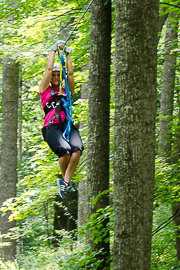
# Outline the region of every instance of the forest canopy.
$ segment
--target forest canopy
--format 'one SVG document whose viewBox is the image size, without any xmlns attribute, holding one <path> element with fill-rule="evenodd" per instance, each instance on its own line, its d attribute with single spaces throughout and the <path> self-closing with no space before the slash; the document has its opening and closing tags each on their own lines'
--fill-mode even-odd
<svg viewBox="0 0 180 270">
<path fill-rule="evenodd" d="M 0 261 L 0 269 L 102 269 L 103 248 L 96 250 L 93 245 L 97 246 L 102 242 L 108 244 L 110 252 L 107 269 L 113 269 L 114 228 L 114 146 L 116 124 L 115 119 L 115 84 L 117 84 L 117 71 L 115 67 L 117 47 L 117 19 L 116 14 L 118 1 L 111 1 L 111 56 L 109 94 L 109 173 L 108 178 L 109 187 L 91 199 L 91 208 L 80 209 L 88 197 L 84 192 L 90 173 L 88 151 L 88 105 L 92 107 L 90 97 L 94 103 L 98 97 L 97 91 L 89 97 L 87 93 L 92 85 L 89 75 L 89 61 L 91 53 L 97 43 L 92 43 L 92 27 L 93 17 L 92 10 L 97 0 L 92 1 L 92 8 L 87 9 L 90 1 L 73 0 L 61 1 L 48 0 L 34 1 L 12 1 L 2 0 L 0 4 L 0 28 L 1 34 L 0 45 L 0 56 L 1 90 L 3 86 L 3 69 L 4 59 L 10 56 L 14 61 L 19 63 L 19 76 L 17 144 L 18 153 L 17 170 L 16 196 L 3 202 L 1 209 L 2 216 L 6 216 L 6 211 L 10 211 L 9 222 L 15 221 L 15 225 L 7 232 L 6 236 L 16 240 L 16 255 L 15 260 Z M 179 233 L 179 139 L 179 18 L 180 8 L 179 1 L 167 1 L 159 3 L 159 17 L 157 25 L 159 41 L 157 47 L 157 70 L 156 123 L 155 134 L 156 138 L 155 147 L 155 171 L 151 257 L 151 270 L 158 269 L 179 269 L 180 252 Z M 66 45 L 72 48 L 71 58 L 73 62 L 75 82 L 75 97 L 73 97 L 73 119 L 79 128 L 85 149 L 73 179 L 76 192 L 68 197 L 66 203 L 58 197 L 56 182 L 56 178 L 60 176 L 58 160 L 44 141 L 41 132 L 41 128 L 43 124 L 44 113 L 41 106 L 39 94 L 39 85 L 43 76 L 51 47 L 58 39 L 65 40 L 71 35 Z M 95 210 L 87 219 L 89 209 L 94 209 L 106 195 L 108 199 L 108 204 Z M 2 112 L 2 91 L 0 91 L 1 100 L 0 105 L 0 135 L 2 128 L 2 120 L 7 112 Z M 4 243 L 0 240 L 0 247 L 2 251 Z M 141 7 L 137 0 L 137 10 Z M 60 59 L 56 53 L 56 63 Z M 93 57 L 98 61 L 99 54 Z M 108 1 L 99 1 L 106 5 Z M 98 118 L 101 113 L 101 107 L 98 112 Z M 103 58 L 109 57 L 107 52 Z M 89 241 L 85 241 L 88 233 Z M 84 13 L 83 19 L 79 22 L 79 20 Z M 94 76 L 95 83 L 98 76 Z M 1 154 L 1 163 L 4 158 Z M 1 258 L 4 253 L 0 251 Z M 123 23 L 119 27 L 123 29 Z M 166 103 L 167 99 L 170 103 Z"/>
</svg>

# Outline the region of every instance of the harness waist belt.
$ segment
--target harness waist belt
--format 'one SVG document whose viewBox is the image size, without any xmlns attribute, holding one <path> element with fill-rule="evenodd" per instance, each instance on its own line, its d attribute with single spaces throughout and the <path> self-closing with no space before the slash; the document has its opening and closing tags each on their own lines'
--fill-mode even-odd
<svg viewBox="0 0 180 270">
<path fill-rule="evenodd" d="M 57 95 L 53 98 L 55 99 L 51 102 L 47 102 L 44 108 L 45 115 L 47 115 L 52 109 L 57 108 L 57 107 L 61 102 L 62 104 L 61 100 L 62 98 L 66 99 L 66 97 L 62 95 L 58 96 Z"/>
</svg>

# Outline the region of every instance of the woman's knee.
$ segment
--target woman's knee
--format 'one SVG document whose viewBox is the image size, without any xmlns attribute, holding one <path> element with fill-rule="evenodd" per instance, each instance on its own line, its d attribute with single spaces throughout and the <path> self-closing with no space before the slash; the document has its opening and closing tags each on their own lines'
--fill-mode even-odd
<svg viewBox="0 0 180 270">
<path fill-rule="evenodd" d="M 71 156 L 69 155 L 71 154 L 66 154 L 60 157 L 59 158 L 60 161 L 65 162 L 69 162 Z"/>
<path fill-rule="evenodd" d="M 81 156 L 81 151 L 79 150 L 75 151 L 77 152 L 73 152 L 76 153 L 77 156 Z"/>
<path fill-rule="evenodd" d="M 71 155 L 71 148 L 68 146 L 65 147 L 61 146 L 57 149 L 56 154 L 57 154 L 59 158 L 64 156 L 69 155 L 67 156 Z"/>
<path fill-rule="evenodd" d="M 74 159 L 79 159 L 81 155 L 81 151 L 80 150 L 76 150 L 78 151 L 75 151 L 72 155 Z"/>
</svg>

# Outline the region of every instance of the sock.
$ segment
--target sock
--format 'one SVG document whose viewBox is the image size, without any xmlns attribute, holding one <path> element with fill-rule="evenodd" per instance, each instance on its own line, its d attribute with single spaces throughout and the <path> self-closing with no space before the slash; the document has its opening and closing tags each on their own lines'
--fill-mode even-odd
<svg viewBox="0 0 180 270">
<path fill-rule="evenodd" d="M 63 180 L 66 186 L 69 184 L 64 180 Z"/>
</svg>

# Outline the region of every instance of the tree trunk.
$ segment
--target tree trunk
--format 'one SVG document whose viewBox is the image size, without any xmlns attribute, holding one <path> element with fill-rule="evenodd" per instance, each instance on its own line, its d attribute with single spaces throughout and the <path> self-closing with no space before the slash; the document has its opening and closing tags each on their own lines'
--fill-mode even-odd
<svg viewBox="0 0 180 270">
<path fill-rule="evenodd" d="M 163 81 L 161 95 L 160 120 L 159 119 L 160 128 L 159 143 L 159 147 L 160 157 L 164 159 L 167 163 L 171 164 L 174 163 L 174 164 L 178 162 L 180 150 L 178 140 L 179 142 L 179 132 L 175 136 L 175 140 L 176 146 L 173 150 L 173 154 L 171 154 L 172 146 L 171 148 L 172 142 L 172 136 L 170 122 L 172 121 L 173 111 L 173 102 L 175 82 L 176 60 L 176 52 L 173 52 L 177 45 L 177 40 L 178 36 L 177 32 L 179 27 L 174 27 L 174 24 L 177 24 L 174 13 L 168 15 L 166 27 L 165 48 L 165 58 L 163 68 Z M 180 224 L 180 220 L 179 215 L 176 215 L 174 222 L 176 226 L 176 244 L 177 260 L 180 261 L 180 237 L 179 239 L 180 232 L 179 228 Z M 172 213 L 173 215 L 179 211 L 180 207 L 179 203 L 172 205 Z"/>
<path fill-rule="evenodd" d="M 0 207 L 4 201 L 10 198 L 14 198 L 16 195 L 17 169 L 17 133 L 18 111 L 18 98 L 19 76 L 19 63 L 15 60 L 9 57 L 4 58 L 3 71 L 3 81 L 2 104 L 2 129 L 1 152 L 1 165 L 0 194 Z M 2 257 L 6 260 L 13 260 L 15 256 L 15 241 L 8 238 L 4 239 L 3 238 L 3 242 L 10 242 L 12 245 L 2 248 Z M 1 234 L 6 234 L 13 227 L 15 227 L 15 221 L 11 222 L 7 221 L 11 212 L 7 212 L 7 214 L 2 217 L 0 212 L 0 228 Z"/>
<path fill-rule="evenodd" d="M 82 179 L 81 179 L 78 184 L 78 227 L 80 228 L 83 224 L 87 222 L 87 216 L 86 199 L 86 180 Z M 88 82 L 84 83 L 83 82 L 81 89 L 81 100 L 86 100 L 88 96 L 88 92 L 89 84 Z M 81 121 L 80 124 L 80 130 L 84 130 L 83 129 L 86 123 L 83 121 Z M 89 66 L 88 65 L 84 67 L 83 66 L 83 71 L 89 70 Z M 79 239 L 81 242 L 81 240 L 83 241 L 79 235 Z"/>
<path fill-rule="evenodd" d="M 22 162 L 22 154 L 23 150 L 21 149 L 23 149 L 22 142 L 22 77 L 20 80 L 20 88 L 19 103 L 19 113 L 18 128 L 18 162 Z M 19 177 L 18 176 L 18 181 L 20 181 Z"/>
<path fill-rule="evenodd" d="M 89 92 L 88 129 L 88 171 L 87 178 L 88 214 L 89 216 L 94 213 L 100 208 L 105 208 L 109 203 L 109 198 L 107 194 L 101 195 L 95 205 L 91 204 L 92 200 L 96 198 L 102 192 L 109 189 L 109 117 L 110 95 L 110 68 L 111 28 L 111 1 L 95 0 L 94 1 L 91 7 L 91 11 L 90 44 L 89 79 Z M 104 239 L 110 238 L 108 233 L 103 236 L 100 242 L 96 244 L 92 241 L 89 240 L 92 248 L 96 252 L 103 247 L 104 255 L 100 258 L 104 259 L 98 269 L 109 269 L 109 241 L 104 242 Z M 106 225 L 109 219 L 105 219 L 100 229 L 96 229 L 100 232 Z"/>
<path fill-rule="evenodd" d="M 176 60 L 176 52 L 173 52 L 173 50 L 177 45 L 177 27 L 171 26 L 176 22 L 171 20 L 167 19 L 167 24 L 165 42 L 165 58 L 163 68 L 163 75 L 162 79 L 163 81 L 161 94 L 160 117 L 159 123 L 160 127 L 159 143 L 160 157 L 166 158 L 166 162 L 171 163 L 170 159 L 171 154 L 170 152 L 171 150 L 172 136 L 171 132 L 170 121 L 172 121 L 173 109 L 173 104 L 174 90 L 175 82 Z M 172 18 L 175 20 L 174 14 L 169 14 L 168 18 Z"/>
<path fill-rule="evenodd" d="M 163 16 L 159 15 L 159 19 L 158 30 L 159 35 L 158 36 L 158 43 L 161 36 L 161 33 L 165 22 L 168 16 L 168 13 L 164 14 Z M 160 11 L 165 12 L 167 8 L 168 7 L 162 7 Z"/>
<path fill-rule="evenodd" d="M 151 240 L 153 208 L 154 181 L 155 145 L 156 96 L 156 82 L 158 27 L 158 1 L 154 0 L 116 0 L 116 28 L 115 32 L 116 42 L 116 66 L 115 89 L 115 121 L 114 144 L 114 205 L 115 209 L 114 218 L 114 242 L 113 269 L 120 270 L 150 270 Z"/>
</svg>

